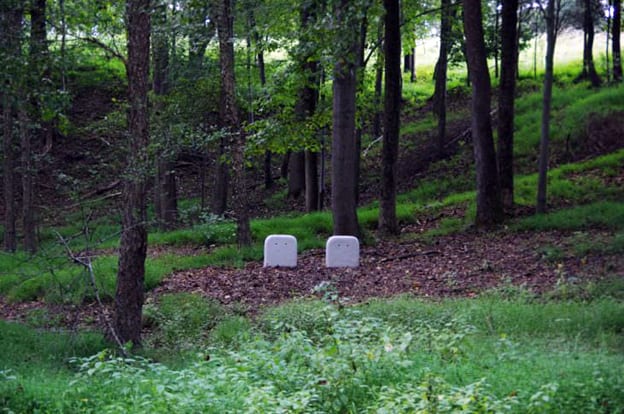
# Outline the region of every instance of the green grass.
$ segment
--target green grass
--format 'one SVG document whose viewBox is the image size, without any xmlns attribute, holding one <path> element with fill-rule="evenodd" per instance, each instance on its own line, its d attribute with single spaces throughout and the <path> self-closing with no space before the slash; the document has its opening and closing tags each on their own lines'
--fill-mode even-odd
<svg viewBox="0 0 624 414">
<path fill-rule="evenodd" d="M 538 412 L 542 413 L 617 412 L 624 410 L 624 379 L 620 374 L 624 361 L 624 304 L 607 296 L 588 301 L 560 301 L 540 302 L 529 296 L 507 296 L 497 291 L 479 298 L 435 302 L 403 297 L 392 300 L 376 300 L 356 306 L 338 307 L 331 303 L 315 301 L 295 302 L 267 310 L 253 323 L 195 295 L 172 295 L 146 307 L 153 332 L 146 339 L 145 355 L 169 355 L 164 365 L 137 356 L 125 360 L 99 350 L 105 346 L 98 337 L 76 337 L 76 347 L 68 351 L 66 333 L 42 334 L 22 326 L 0 322 L 0 343 L 13 351 L 0 356 L 0 403 L 11 411 L 80 412 L 327 412 L 459 412 Z M 67 357 L 85 355 L 85 351 L 94 355 L 67 362 Z"/>
</svg>

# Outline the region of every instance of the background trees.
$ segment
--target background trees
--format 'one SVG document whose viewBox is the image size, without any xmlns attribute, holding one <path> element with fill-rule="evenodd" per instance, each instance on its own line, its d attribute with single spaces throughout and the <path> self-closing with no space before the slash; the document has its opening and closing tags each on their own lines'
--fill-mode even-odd
<svg viewBox="0 0 624 414">
<path fill-rule="evenodd" d="M 527 39 L 548 33 L 547 58 L 553 59 L 554 43 L 550 13 L 542 15 L 538 4 L 510 0 L 461 4 L 448 0 L 421 2 L 265 0 L 261 1 L 163 0 L 150 3 L 130 1 L 126 12 L 119 2 L 60 0 L 34 0 L 25 4 L 8 0 L 0 6 L 2 80 L 4 249 L 13 252 L 21 241 L 25 250 L 35 252 L 40 237 L 51 237 L 36 226 L 40 211 L 52 216 L 57 206 L 43 204 L 37 195 L 62 191 L 74 208 L 100 188 L 114 189 L 123 180 L 123 198 L 106 205 L 109 210 L 121 212 L 123 231 L 119 266 L 121 298 L 125 289 L 140 289 L 147 228 L 159 226 L 168 230 L 200 221 L 208 225 L 218 221 L 238 221 L 240 245 L 252 242 L 248 216 L 272 213 L 274 208 L 312 211 L 325 204 L 324 189 L 331 186 L 331 204 L 335 234 L 362 234 L 356 207 L 380 200 L 372 221 L 382 232 L 395 233 L 401 228 L 395 209 L 397 191 L 405 191 L 414 179 L 429 180 L 426 166 L 470 164 L 477 176 L 476 224 L 493 225 L 500 221 L 500 198 L 509 212 L 514 212 L 514 103 L 519 51 Z M 463 72 L 448 69 L 465 68 L 467 56 L 472 79 L 474 112 L 470 129 L 463 118 L 447 119 L 447 103 L 467 106 Z M 421 115 L 436 117 L 438 130 L 426 140 L 397 140 L 400 135 L 414 135 L 399 126 L 402 119 L 420 119 Z M 548 166 L 548 112 L 554 80 L 551 61 L 544 77 L 543 157 L 539 183 L 545 186 Z M 587 22 L 588 10 L 597 29 L 604 12 L 592 2 L 559 1 L 554 8 L 570 12 L 576 25 Z M 131 328 L 121 316 L 116 323 L 125 340 L 139 341 L 128 332 L 136 330 L 142 297 L 138 295 L 118 304 L 120 316 L 133 303 Z M 426 39 L 440 39 L 426 46 L 439 60 L 434 74 L 421 68 L 417 56 Z M 619 50 L 619 2 L 613 2 L 613 74 L 618 80 Z M 57 143 L 84 139 L 85 158 L 52 150 Z M 402 158 L 398 148 L 421 153 L 411 166 Z M 474 146 L 474 162 L 459 157 L 470 138 Z M 492 108 L 490 69 L 498 92 L 498 109 Z M 494 157 L 492 121 L 497 124 L 498 158 Z M 151 18 L 151 45 L 145 39 L 146 18 Z M 291 165 L 287 180 L 279 178 L 282 165 Z M 66 173 L 75 164 L 87 165 L 76 175 Z M 124 23 L 132 17 L 139 23 L 126 32 Z M 546 187 L 540 187 L 538 207 L 545 202 Z M 401 51 L 409 73 L 400 73 Z M 418 110 L 401 113 L 401 105 L 416 106 Z M 463 13 L 466 33 L 456 20 Z M 398 164 L 403 161 L 403 176 L 397 177 Z M 589 50 L 590 24 L 585 24 Z M 587 72 L 604 70 L 599 63 Z M 361 188 L 368 198 L 358 202 Z M 121 160 L 129 158 L 127 173 Z M 154 211 L 148 208 L 147 200 L 153 201 Z M 425 120 L 418 128 L 430 128 Z M 55 162 L 64 169 L 50 167 Z"/>
</svg>

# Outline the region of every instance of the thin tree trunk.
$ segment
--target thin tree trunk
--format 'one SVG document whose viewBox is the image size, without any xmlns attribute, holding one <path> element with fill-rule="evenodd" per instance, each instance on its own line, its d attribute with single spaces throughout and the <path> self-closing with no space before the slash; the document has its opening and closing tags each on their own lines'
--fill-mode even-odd
<svg viewBox="0 0 624 414">
<path fill-rule="evenodd" d="M 383 58 L 383 52 L 384 48 L 383 43 L 384 30 L 383 19 L 380 19 L 378 26 L 377 42 L 379 45 L 376 64 L 375 62 L 375 79 L 374 96 L 375 110 L 372 127 L 372 133 L 374 140 L 381 135 L 382 113 L 383 109 L 382 108 L 383 78 L 383 71 L 384 67 Z"/>
<path fill-rule="evenodd" d="M 487 63 L 482 22 L 481 5 L 481 0 L 463 0 L 464 8 L 464 30 L 466 38 L 466 47 L 468 68 L 472 85 L 472 123 L 471 127 L 474 150 L 477 187 L 477 209 L 475 221 L 476 226 L 489 226 L 502 221 L 502 205 L 500 193 L 490 114 L 491 108 L 491 90 L 490 77 Z"/>
<path fill-rule="evenodd" d="M 554 76 L 554 56 L 556 40 L 556 27 L 555 0 L 549 0 L 546 11 L 547 39 L 545 63 L 545 71 L 543 87 L 543 93 L 542 116 L 540 146 L 538 174 L 538 183 L 536 209 L 536 213 L 540 214 L 546 212 L 547 208 L 547 180 L 549 147 L 550 117 Z"/>
<path fill-rule="evenodd" d="M 454 12 L 451 7 L 451 0 L 442 0 L 440 13 L 441 13 L 440 47 L 438 60 L 436 64 L 435 79 L 434 100 L 435 114 L 438 121 L 436 147 L 438 157 L 442 158 L 445 152 L 446 136 L 446 105 L 447 83 L 448 56 L 452 19 Z"/>
<path fill-rule="evenodd" d="M 172 161 L 174 157 L 168 136 L 168 125 L 162 125 L 161 137 L 163 150 L 157 155 L 156 166 L 156 174 L 154 190 L 154 200 L 156 217 L 159 224 L 164 230 L 174 228 L 177 220 L 177 190 L 174 165 Z M 166 5 L 162 4 L 154 9 L 154 17 L 156 29 L 153 36 L 153 93 L 161 98 L 169 93 L 169 42 L 167 31 L 167 12 Z M 162 109 L 163 103 L 157 100 L 153 105 L 157 115 Z"/>
<path fill-rule="evenodd" d="M 514 190 L 513 179 L 514 175 L 513 162 L 514 107 L 517 61 L 517 20 L 518 0 L 502 0 L 501 60 L 501 71 L 498 106 L 498 148 L 497 157 L 503 207 L 509 210 L 513 209 L 514 197 Z"/>
<path fill-rule="evenodd" d="M 25 108 L 25 102 L 21 101 L 18 110 L 18 120 L 20 135 L 21 168 L 22 184 L 22 226 L 24 250 L 32 254 L 36 253 L 37 249 L 36 226 L 35 219 L 33 193 L 34 177 L 35 172 L 34 169 L 32 145 L 30 127 L 30 121 Z"/>
<path fill-rule="evenodd" d="M 122 190 L 122 231 L 119 252 L 119 260 L 114 308 L 114 334 L 123 343 L 131 342 L 136 346 L 141 346 L 142 309 L 144 293 L 145 262 L 147 246 L 146 213 L 146 171 L 148 163 L 147 152 L 149 142 L 148 109 L 150 30 L 150 0 L 127 0 L 126 7 L 128 46 L 127 68 L 129 109 L 128 114 L 129 140 L 129 158 Z"/>
<path fill-rule="evenodd" d="M 621 31 L 621 22 L 622 18 L 621 13 L 621 0 L 613 0 L 613 8 L 614 14 L 613 14 L 612 37 L 613 72 L 613 79 L 617 82 L 621 82 L 623 77 L 622 74 L 621 49 L 620 41 Z"/>
<path fill-rule="evenodd" d="M 214 182 L 213 192 L 210 204 L 212 213 L 218 215 L 223 215 L 227 209 L 228 189 L 230 179 L 226 159 L 226 137 L 221 137 L 219 143 L 218 151 L 216 161 L 215 184 Z"/>
<path fill-rule="evenodd" d="M 396 213 L 396 186 L 400 123 L 401 85 L 400 59 L 401 49 L 400 16 L 400 6 L 396 0 L 384 0 L 385 16 L 385 40 L 384 44 L 385 56 L 385 70 L 384 129 L 382 153 L 382 165 L 379 228 L 382 233 L 389 234 L 399 234 L 399 228 Z"/>
<path fill-rule="evenodd" d="M 366 10 L 360 24 L 360 31 L 358 43 L 357 60 L 356 64 L 358 69 L 362 75 L 358 79 L 356 94 L 363 91 L 364 87 L 365 60 L 366 37 L 368 25 L 367 10 Z M 356 206 L 359 204 L 360 192 L 359 186 L 361 173 L 361 155 L 363 128 L 362 123 L 356 125 L 355 138 L 356 142 L 355 163 L 355 200 Z"/>
</svg>

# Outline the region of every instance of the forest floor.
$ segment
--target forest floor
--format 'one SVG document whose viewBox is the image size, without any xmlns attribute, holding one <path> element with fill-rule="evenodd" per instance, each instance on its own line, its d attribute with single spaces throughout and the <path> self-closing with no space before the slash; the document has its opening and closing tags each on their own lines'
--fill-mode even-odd
<svg viewBox="0 0 624 414">
<path fill-rule="evenodd" d="M 360 266 L 356 268 L 325 268 L 323 250 L 312 250 L 301 253 L 296 268 L 265 268 L 261 262 L 248 262 L 241 268 L 210 267 L 176 272 L 167 277 L 157 288 L 147 294 L 147 301 L 157 301 L 162 294 L 188 292 L 197 293 L 252 316 L 265 307 L 277 305 L 288 300 L 321 296 L 325 293 L 337 293 L 340 298 L 350 303 L 358 303 L 373 298 L 385 298 L 403 294 L 432 299 L 448 297 L 472 297 L 497 287 L 502 295 L 515 293 L 520 288 L 537 295 L 562 295 L 607 275 L 618 278 L 624 277 L 624 258 L 620 255 L 588 254 L 580 257 L 571 252 L 580 239 L 599 240 L 610 237 L 608 233 L 595 230 L 581 233 L 570 233 L 557 231 L 539 232 L 512 232 L 502 229 L 495 232 L 470 231 L 435 238 L 432 242 L 387 240 L 361 248 Z M 103 326 L 113 304 L 106 303 L 103 310 L 97 303 L 74 305 L 51 305 L 42 301 L 10 304 L 0 298 L 0 319 L 26 321 L 38 310 L 46 309 L 46 319 L 66 328 L 74 327 Z M 405 232 L 418 232 L 432 223 L 404 227 Z M 152 256 L 177 252 L 168 247 L 149 252 Z M 319 291 L 314 288 L 329 281 L 329 288 Z M 548 251 L 558 251 L 557 255 L 549 255 Z M 190 254 L 186 248 L 182 254 Z"/>
</svg>

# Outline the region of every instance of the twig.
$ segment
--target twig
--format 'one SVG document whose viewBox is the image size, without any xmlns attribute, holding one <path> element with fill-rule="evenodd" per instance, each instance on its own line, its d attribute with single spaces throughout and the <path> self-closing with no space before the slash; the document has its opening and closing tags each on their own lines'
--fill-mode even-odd
<svg viewBox="0 0 624 414">
<path fill-rule="evenodd" d="M 362 153 L 362 156 L 366 156 L 369 151 L 373 145 L 382 140 L 383 136 L 380 136 L 374 140 L 366 147 Z"/>
<path fill-rule="evenodd" d="M 86 268 L 89 274 L 91 283 L 94 290 L 95 296 L 104 316 L 104 319 L 108 329 L 117 345 L 122 355 L 127 358 L 129 356 L 121 340 L 115 330 L 99 294 L 99 290 L 96 283 L 95 276 L 92 264 L 91 257 L 87 255 L 82 257 L 75 255 L 64 238 L 56 230 L 55 232 L 57 236 L 63 245 L 69 257 L 73 262 Z"/>
<path fill-rule="evenodd" d="M 379 261 L 380 263 L 384 263 L 390 261 L 401 260 L 414 257 L 422 256 L 426 256 L 441 255 L 440 251 L 432 250 L 430 251 L 421 252 L 409 253 L 405 254 L 391 257 L 384 258 Z"/>
</svg>

